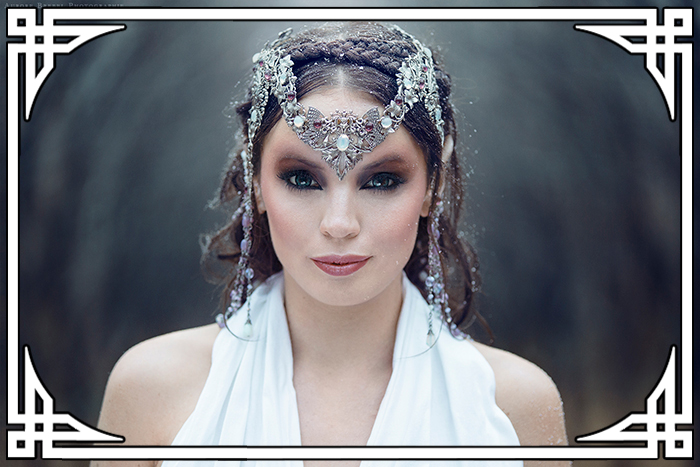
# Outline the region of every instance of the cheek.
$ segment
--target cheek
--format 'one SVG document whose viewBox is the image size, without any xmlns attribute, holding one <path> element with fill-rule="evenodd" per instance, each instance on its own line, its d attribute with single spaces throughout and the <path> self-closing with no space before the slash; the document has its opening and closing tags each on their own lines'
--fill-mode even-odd
<svg viewBox="0 0 700 467">
<path fill-rule="evenodd" d="M 386 255 L 403 264 L 408 261 L 414 248 L 423 200 L 423 194 L 413 192 L 412 196 L 402 197 L 401 202 L 391 206 L 375 219 L 373 231 L 377 233 L 377 239 L 380 239 Z"/>
<path fill-rule="evenodd" d="M 274 249 L 279 259 L 284 263 L 284 259 L 289 251 L 293 250 L 295 246 L 303 242 L 306 237 L 308 240 L 308 232 L 304 230 L 310 225 L 310 220 L 306 218 L 308 211 L 301 208 L 294 203 L 290 196 L 284 196 L 286 193 L 279 193 L 279 189 L 273 188 L 267 190 L 263 188 L 263 197 L 265 201 L 271 237 Z"/>
</svg>

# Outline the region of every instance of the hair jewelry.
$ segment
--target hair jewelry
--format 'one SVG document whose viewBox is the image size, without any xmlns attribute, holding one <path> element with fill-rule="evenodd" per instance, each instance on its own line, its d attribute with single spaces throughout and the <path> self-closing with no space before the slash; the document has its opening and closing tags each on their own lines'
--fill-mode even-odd
<svg viewBox="0 0 700 467">
<path fill-rule="evenodd" d="M 438 200 L 430 214 L 428 221 L 428 274 L 425 280 L 426 289 L 428 293 L 427 300 L 429 305 L 428 324 L 428 331 L 426 339 L 426 344 L 430 347 L 435 343 L 436 339 L 432 325 L 432 319 L 434 313 L 441 317 L 441 311 L 444 306 L 444 313 L 448 326 L 452 326 L 451 310 L 448 304 L 448 297 L 444 282 L 444 276 L 440 259 L 439 246 L 440 231 L 439 230 L 439 218 L 444 209 L 442 200 Z"/>
<path fill-rule="evenodd" d="M 277 98 L 287 123 L 304 143 L 321 152 L 323 158 L 336 172 L 340 180 L 361 160 L 364 153 L 370 152 L 384 140 L 388 134 L 396 131 L 407 113 L 417 101 L 423 101 L 440 135 L 442 144 L 444 140 L 443 122 L 431 50 L 395 25 L 394 29 L 415 46 L 416 52 L 404 60 L 396 76 L 398 91 L 393 100 L 381 111 L 376 106 L 360 117 L 349 111 L 334 111 L 327 117 L 315 107 L 306 108 L 297 101 L 296 78 L 292 70 L 293 62 L 289 55 L 282 57 L 281 43 L 291 34 L 291 29 L 284 30 L 273 43 L 264 47 L 262 51 L 254 55 L 253 60 L 255 64 L 252 88 L 253 102 L 250 113 L 249 126 L 249 141 L 251 141 L 262 119 L 269 95 L 273 94 Z"/>
</svg>

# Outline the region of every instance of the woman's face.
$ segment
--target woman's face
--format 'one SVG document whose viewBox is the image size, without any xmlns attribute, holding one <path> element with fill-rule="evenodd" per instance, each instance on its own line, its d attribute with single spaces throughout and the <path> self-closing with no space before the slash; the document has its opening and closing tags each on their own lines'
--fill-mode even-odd
<svg viewBox="0 0 700 467">
<path fill-rule="evenodd" d="M 267 212 L 273 246 L 282 265 L 287 283 L 298 287 L 311 298 L 330 306 L 351 306 L 361 304 L 379 296 L 394 282 L 398 280 L 414 248 L 419 218 L 428 214 L 430 204 L 426 160 L 419 146 L 402 126 L 369 153 L 340 181 L 335 171 L 322 158 L 321 153 L 302 142 L 284 120 L 280 120 L 264 140 L 261 155 L 260 173 L 256 181 L 256 198 L 260 212 Z M 307 95 L 300 102 L 307 108 L 312 105 L 327 116 L 337 109 L 350 110 L 359 116 L 378 104 L 362 93 L 339 88 L 330 88 Z"/>
</svg>

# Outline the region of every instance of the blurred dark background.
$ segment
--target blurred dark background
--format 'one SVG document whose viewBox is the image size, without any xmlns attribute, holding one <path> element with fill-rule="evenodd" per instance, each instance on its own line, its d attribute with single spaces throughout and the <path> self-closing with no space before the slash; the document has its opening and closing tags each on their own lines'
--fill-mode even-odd
<svg viewBox="0 0 700 467">
<path fill-rule="evenodd" d="M 440 46 L 453 79 L 453 102 L 458 110 L 468 194 L 463 231 L 480 253 L 484 286 L 480 306 L 496 336 L 495 345 L 525 357 L 542 367 L 556 381 L 564 401 L 569 439 L 604 428 L 635 411 L 643 411 L 646 398 L 662 374 L 671 346 L 680 344 L 680 125 L 670 121 L 661 92 L 644 67 L 644 56 L 634 56 L 602 38 L 574 30 L 571 22 L 451 22 L 399 23 L 428 44 Z M 37 372 L 56 401 L 56 411 L 67 411 L 91 425 L 97 422 L 102 395 L 111 368 L 125 350 L 144 339 L 178 329 L 210 323 L 218 307 L 218 292 L 200 273 L 198 236 L 223 222 L 223 214 L 205 208 L 214 195 L 235 129 L 224 115 L 227 104 L 243 95 L 253 53 L 284 28 L 314 23 L 182 22 L 127 22 L 127 29 L 92 41 L 69 55 L 56 57 L 56 67 L 38 95 L 30 122 L 21 124 L 20 191 L 20 345 L 29 344 Z M 636 466 L 663 461 L 576 461 L 576 465 Z M 244 6 L 320 6 L 322 2 L 267 2 Z M 634 6 L 691 6 L 689 1 L 634 2 Z M 556 6 L 551 2 L 500 2 L 509 6 Z M 11 461 L 12 465 L 53 465 L 51 461 Z M 616 3 L 590 1 L 578 5 L 607 7 Z M 234 6 L 234 2 L 206 2 L 208 6 Z M 484 2 L 460 2 L 464 6 L 491 6 Z M 357 6 L 381 6 L 389 2 L 371 1 Z M 692 465 L 692 461 L 673 461 L 674 465 Z M 82 460 L 60 465 L 87 465 Z"/>
</svg>

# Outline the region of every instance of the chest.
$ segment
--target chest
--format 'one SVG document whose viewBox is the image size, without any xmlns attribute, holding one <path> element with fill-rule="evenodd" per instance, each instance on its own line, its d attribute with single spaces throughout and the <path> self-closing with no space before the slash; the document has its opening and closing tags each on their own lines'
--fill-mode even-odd
<svg viewBox="0 0 700 467">
<path fill-rule="evenodd" d="M 320 378 L 304 372 L 295 372 L 294 385 L 296 393 L 302 445 L 314 446 L 323 445 L 366 445 L 372 431 L 390 376 L 390 372 L 372 376 L 364 375 L 342 375 L 332 378 Z"/>
</svg>

